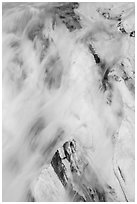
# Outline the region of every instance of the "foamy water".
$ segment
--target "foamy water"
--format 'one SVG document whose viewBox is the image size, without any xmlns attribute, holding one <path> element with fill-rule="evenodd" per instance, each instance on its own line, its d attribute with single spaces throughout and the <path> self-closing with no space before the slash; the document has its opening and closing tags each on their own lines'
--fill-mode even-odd
<svg viewBox="0 0 137 204">
<path fill-rule="evenodd" d="M 102 87 L 102 79 L 107 69 L 114 70 L 118 76 L 119 61 L 125 57 L 132 42 L 127 38 L 117 31 L 115 26 L 110 23 L 106 24 L 103 20 L 97 19 L 98 20 L 89 19 L 87 8 L 82 3 L 78 11 L 81 16 L 83 28 L 78 31 L 70 32 L 54 12 L 54 6 L 57 4 L 25 4 L 16 4 L 13 8 L 3 7 L 3 63 L 3 141 L 3 201 L 27 201 L 28 192 L 34 188 L 34 184 L 44 168 L 49 166 L 52 158 L 57 149 L 63 145 L 65 141 L 74 138 L 81 146 L 86 153 L 87 160 L 94 170 L 103 185 L 109 184 L 112 185 L 120 201 L 129 200 L 134 200 L 134 185 L 131 189 L 131 194 L 125 184 L 119 183 L 114 169 L 113 159 L 116 152 L 119 158 L 121 153 L 115 150 L 115 135 L 119 134 L 120 129 L 126 114 L 130 117 L 131 122 L 128 126 L 134 125 L 134 112 L 130 111 L 131 115 L 125 111 L 127 105 L 134 107 L 134 98 L 132 94 L 125 84 L 120 84 L 114 80 L 113 71 L 108 78 L 111 87 L 104 91 Z M 100 70 L 88 48 L 87 43 L 91 41 L 106 65 L 104 69 Z M 132 163 L 128 170 L 134 173 L 134 162 L 132 159 L 135 153 L 130 151 L 130 147 L 127 147 L 132 156 L 127 156 L 129 163 Z M 62 189 L 63 200 L 70 201 L 66 194 Z M 134 141 L 134 127 L 130 127 L 133 134 L 132 138 Z M 126 98 L 125 90 L 130 95 Z M 49 180 L 47 175 L 47 182 L 53 185 Z M 87 177 L 91 178 L 90 173 L 87 173 Z M 134 148 L 134 142 L 130 145 Z M 54 199 L 57 199 L 57 192 Z M 86 9 L 87 17 L 84 13 Z"/>
</svg>

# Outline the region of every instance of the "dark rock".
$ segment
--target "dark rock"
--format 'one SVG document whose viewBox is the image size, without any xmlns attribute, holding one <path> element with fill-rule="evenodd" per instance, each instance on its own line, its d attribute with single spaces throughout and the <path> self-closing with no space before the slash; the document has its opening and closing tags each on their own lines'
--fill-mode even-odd
<svg viewBox="0 0 137 204">
<path fill-rule="evenodd" d="M 71 32 L 77 29 L 81 29 L 82 28 L 80 24 L 80 17 L 75 13 L 74 9 L 77 9 L 79 5 L 78 3 L 64 3 L 63 5 L 56 7 L 56 12 L 62 21 L 66 26 L 70 32 Z"/>
<path fill-rule="evenodd" d="M 54 155 L 52 159 L 51 164 L 55 172 L 59 178 L 62 183 L 64 187 L 66 186 L 68 181 L 67 181 L 68 179 L 66 173 L 66 169 L 63 163 L 62 164 L 62 160 L 61 158 L 58 149 L 57 151 Z"/>
<path fill-rule="evenodd" d="M 96 64 L 99 64 L 100 63 L 100 59 L 98 55 L 96 53 L 94 49 L 90 43 L 89 45 L 89 49 L 92 54 L 94 57 Z"/>
<path fill-rule="evenodd" d="M 122 22 L 119 22 L 117 26 L 120 32 L 124 34 L 128 34 L 127 33 L 125 29 L 122 24 Z"/>
<path fill-rule="evenodd" d="M 135 31 L 131 31 L 133 32 L 130 32 L 130 37 L 135 37 Z"/>
<path fill-rule="evenodd" d="M 103 188 L 100 184 L 98 179 L 95 173 L 93 173 L 93 177 L 95 176 L 96 178 L 92 178 L 91 183 L 88 184 L 89 181 L 86 181 L 86 177 L 84 177 L 84 170 L 86 167 L 84 161 L 83 161 L 79 155 L 77 147 L 77 144 L 75 140 L 70 140 L 72 141 L 66 141 L 61 149 L 57 151 L 54 155 L 52 159 L 51 164 L 54 170 L 67 192 L 70 199 L 71 201 L 71 198 L 73 202 L 105 202 L 106 200 L 106 194 Z M 66 156 L 65 157 L 60 155 L 60 151 L 65 153 L 62 154 Z M 69 168 L 67 164 L 66 166 L 66 161 L 69 165 Z M 85 166 L 84 168 L 81 168 L 81 166 Z M 77 189 L 77 184 L 79 186 Z M 93 183 L 93 188 L 92 185 L 92 181 Z M 80 192 L 78 189 L 81 189 Z M 71 178 L 75 178 L 74 180 Z"/>
</svg>

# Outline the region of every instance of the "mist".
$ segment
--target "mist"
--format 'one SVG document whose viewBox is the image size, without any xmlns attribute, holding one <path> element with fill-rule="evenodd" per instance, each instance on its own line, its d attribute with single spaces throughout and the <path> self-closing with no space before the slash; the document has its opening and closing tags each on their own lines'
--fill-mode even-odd
<svg viewBox="0 0 137 204">
<path fill-rule="evenodd" d="M 75 201 L 75 197 L 88 201 L 119 201 L 134 201 L 134 93 L 134 38 L 130 36 L 134 28 L 134 4 L 126 3 L 106 4 L 106 8 L 100 3 L 82 3 L 78 4 L 68 3 L 3 3 L 2 46 L 2 78 L 3 82 L 2 101 L 2 127 L 2 189 L 3 201 L 40 201 Z M 66 176 L 61 179 L 56 168 L 59 168 L 59 163 L 55 165 L 58 151 L 67 170 Z M 118 28 L 118 16 L 122 18 L 122 24 L 130 27 L 124 27 L 126 34 Z M 104 16 L 104 12 L 109 12 L 108 8 L 113 9 L 109 16 Z M 71 11 L 71 19 L 67 21 L 67 11 Z M 73 196 L 74 188 L 79 196 Z M 61 157 L 66 148 L 67 154 Z M 121 16 L 122 7 L 125 13 Z M 73 14 L 77 20 L 72 19 Z M 71 171 L 72 165 L 75 171 Z M 92 189 L 92 197 L 89 189 Z"/>
</svg>

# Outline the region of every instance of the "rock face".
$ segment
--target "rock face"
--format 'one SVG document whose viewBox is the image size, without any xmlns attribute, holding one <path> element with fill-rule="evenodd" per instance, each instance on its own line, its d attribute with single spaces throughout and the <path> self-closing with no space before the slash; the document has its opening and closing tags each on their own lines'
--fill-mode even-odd
<svg viewBox="0 0 137 204">
<path fill-rule="evenodd" d="M 3 44 L 2 66 L 3 70 L 3 154 L 2 161 L 3 175 L 2 187 L 3 201 L 54 202 L 70 201 L 75 202 L 135 202 L 135 134 L 134 130 L 135 122 L 134 116 L 135 108 L 135 52 L 134 48 L 135 42 L 135 3 L 78 3 L 72 2 L 56 3 L 3 3 L 3 22 L 2 26 Z"/>
<path fill-rule="evenodd" d="M 96 175 L 94 171 L 94 175 L 92 179 L 93 181 L 93 185 L 92 182 L 88 185 L 88 180 L 82 177 L 86 177 L 85 172 L 88 170 L 85 170 L 89 168 L 90 172 L 92 169 L 88 167 L 88 162 L 86 162 L 86 158 L 82 157 L 81 152 L 78 152 L 76 145 L 76 141 L 74 139 L 73 141 L 65 142 L 62 149 L 61 150 L 56 152 L 52 159 L 51 164 L 53 167 L 54 171 L 55 171 L 66 190 L 69 194 L 70 198 L 72 198 L 72 201 L 77 202 L 102 202 L 106 201 L 105 198 L 105 192 L 99 183 Z M 95 185 L 95 181 L 96 179 L 96 183 Z"/>
<path fill-rule="evenodd" d="M 79 6 L 79 4 L 77 3 L 67 3 L 65 4 L 64 4 L 55 8 L 57 14 L 62 21 L 66 26 L 69 31 L 71 32 L 77 29 L 81 29 L 82 28 L 80 24 L 80 19 L 79 14 L 78 16 L 75 12 L 75 8 L 76 10 Z"/>
</svg>

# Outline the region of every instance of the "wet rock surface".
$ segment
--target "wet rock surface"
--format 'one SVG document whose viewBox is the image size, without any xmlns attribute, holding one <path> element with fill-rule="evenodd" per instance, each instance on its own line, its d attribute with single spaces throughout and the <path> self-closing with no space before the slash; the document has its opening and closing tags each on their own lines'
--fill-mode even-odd
<svg viewBox="0 0 137 204">
<path fill-rule="evenodd" d="M 66 26 L 69 31 L 71 32 L 77 29 L 81 29 L 82 27 L 80 23 L 80 16 L 75 13 L 75 8 L 76 10 L 79 6 L 79 3 L 67 3 L 65 4 L 60 6 L 55 9 L 57 13 L 59 16 L 59 17 Z"/>
<path fill-rule="evenodd" d="M 105 202 L 105 190 L 104 192 L 103 188 L 101 192 L 101 186 L 99 190 L 97 185 L 95 188 L 93 183 L 93 189 L 92 186 L 92 182 L 91 180 L 90 187 L 87 186 L 83 183 L 81 183 L 80 188 L 79 190 L 77 184 L 81 182 L 82 182 L 82 178 L 85 173 L 85 168 L 87 168 L 88 164 L 87 162 L 86 164 L 86 160 L 82 160 L 82 158 L 78 155 L 77 150 L 77 145 L 75 140 L 71 140 L 73 141 L 68 141 L 64 143 L 63 148 L 58 151 L 55 154 L 52 159 L 51 164 L 54 170 L 58 176 L 61 182 L 67 191 L 70 198 L 74 198 L 71 200 L 74 202 Z M 77 177 L 77 182 L 74 181 L 73 177 Z M 93 180 L 95 179 L 94 177 Z"/>
</svg>

